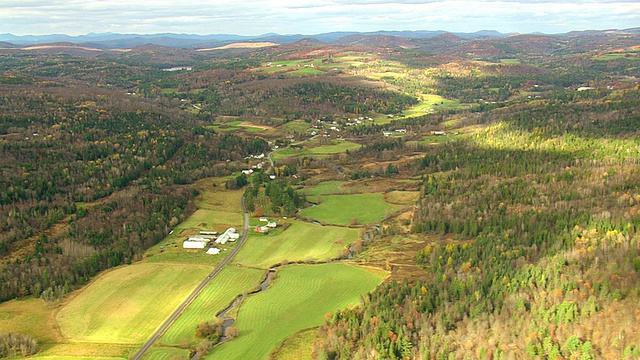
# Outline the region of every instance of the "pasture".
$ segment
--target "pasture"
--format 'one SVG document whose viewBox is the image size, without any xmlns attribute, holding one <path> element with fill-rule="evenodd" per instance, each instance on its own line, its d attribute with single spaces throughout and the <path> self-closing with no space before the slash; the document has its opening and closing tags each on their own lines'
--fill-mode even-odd
<svg viewBox="0 0 640 360">
<path fill-rule="evenodd" d="M 359 304 L 361 294 L 371 291 L 382 281 L 386 273 L 338 263 L 319 265 L 292 265 L 281 268 L 276 274 L 276 280 L 267 290 L 246 299 L 240 307 L 236 323 L 239 333 L 238 337 L 212 349 L 206 359 L 264 359 L 286 338 L 300 330 L 320 325 L 324 320 L 324 316 L 328 313 Z"/>
<path fill-rule="evenodd" d="M 369 194 L 335 195 L 321 197 L 322 202 L 319 205 L 306 208 L 298 213 L 302 216 L 309 218 L 328 224 L 337 224 L 342 225 L 376 223 L 381 221 L 388 215 L 398 209 L 398 206 L 391 205 L 384 200 L 383 194 L 377 193 Z"/>
<path fill-rule="evenodd" d="M 143 358 L 143 360 L 183 360 L 189 358 L 189 350 L 185 349 L 172 348 L 160 347 L 154 347 L 147 352 Z"/>
<path fill-rule="evenodd" d="M 63 337 L 72 341 L 84 342 L 131 344 L 142 343 L 180 304 L 211 270 L 210 266 L 194 265 L 138 263 L 134 265 L 121 267 L 105 273 L 84 288 L 63 307 L 55 317 Z"/>
<path fill-rule="evenodd" d="M 302 149 L 294 148 L 290 147 L 280 150 L 273 154 L 273 158 L 276 160 L 282 159 L 294 156 L 305 155 L 309 155 L 324 156 L 342 153 L 358 149 L 362 146 L 356 143 L 343 140 L 335 140 L 328 144 L 321 144 L 317 141 L 307 141 Z"/>
<path fill-rule="evenodd" d="M 286 260 L 290 262 L 299 261 L 318 261 L 336 257 L 341 250 L 351 243 L 358 239 L 359 231 L 355 229 L 327 226 L 322 226 L 304 222 L 295 221 L 283 232 L 277 235 L 254 234 L 248 238 L 244 246 L 234 259 L 234 262 L 247 266 L 266 268 Z"/>
<path fill-rule="evenodd" d="M 339 181 L 326 181 L 312 187 L 306 187 L 302 190 L 307 196 L 330 195 L 344 194 L 349 192 L 342 186 L 343 182 Z"/>
<path fill-rule="evenodd" d="M 202 322 L 215 320 L 217 314 L 229 305 L 234 298 L 244 292 L 250 291 L 257 288 L 265 275 L 265 271 L 261 270 L 232 266 L 227 266 L 220 272 L 214 280 L 207 285 L 200 294 L 187 308 L 165 333 L 160 339 L 158 343 L 169 346 L 195 345 L 196 341 L 195 335 L 196 327 Z"/>
</svg>

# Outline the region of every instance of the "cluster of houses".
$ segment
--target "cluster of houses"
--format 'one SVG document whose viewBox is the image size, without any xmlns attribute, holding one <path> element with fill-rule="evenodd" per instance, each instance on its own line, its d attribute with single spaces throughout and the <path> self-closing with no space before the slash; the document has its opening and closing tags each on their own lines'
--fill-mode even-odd
<svg viewBox="0 0 640 360">
<path fill-rule="evenodd" d="M 269 233 L 270 229 L 276 228 L 278 224 L 274 221 L 269 221 L 269 219 L 265 217 L 261 217 L 258 219 L 262 222 L 266 222 L 266 225 L 259 225 L 255 227 L 254 231 L 260 233 L 266 234 Z"/>
<path fill-rule="evenodd" d="M 183 242 L 183 249 L 203 249 L 208 246 L 212 242 L 222 245 L 226 244 L 228 242 L 233 242 L 239 239 L 240 235 L 235 228 L 232 227 L 227 229 L 224 233 L 218 235 L 217 231 L 200 231 L 198 235 L 191 236 Z M 207 254 L 211 254 L 215 255 L 220 253 L 220 248 L 212 247 L 207 250 Z"/>
<path fill-rule="evenodd" d="M 393 131 L 387 130 L 383 131 L 383 135 L 386 137 L 394 135 L 394 133 L 397 135 L 402 135 L 406 134 L 407 130 L 405 129 L 396 129 Z"/>
</svg>

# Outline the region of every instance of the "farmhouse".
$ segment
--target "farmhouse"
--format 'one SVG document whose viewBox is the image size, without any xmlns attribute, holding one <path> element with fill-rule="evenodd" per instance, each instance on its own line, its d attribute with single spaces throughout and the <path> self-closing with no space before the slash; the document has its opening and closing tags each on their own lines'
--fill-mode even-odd
<svg viewBox="0 0 640 360">
<path fill-rule="evenodd" d="M 183 242 L 183 248 L 186 249 L 204 249 L 206 245 L 206 242 L 200 241 L 191 241 L 187 240 Z"/>
<path fill-rule="evenodd" d="M 260 233 L 267 234 L 269 232 L 269 228 L 266 226 L 256 226 L 254 230 L 255 232 Z"/>
<path fill-rule="evenodd" d="M 271 228 L 275 228 L 277 227 L 277 223 L 275 221 L 273 222 L 268 222 L 266 226 L 266 227 Z"/>
<path fill-rule="evenodd" d="M 268 218 L 263 216 L 264 217 L 260 217 L 259 220 L 261 222 L 269 222 Z"/>
<path fill-rule="evenodd" d="M 447 134 L 445 132 L 440 130 L 435 130 L 437 131 L 433 131 L 432 134 L 438 136 L 443 136 Z"/>
</svg>

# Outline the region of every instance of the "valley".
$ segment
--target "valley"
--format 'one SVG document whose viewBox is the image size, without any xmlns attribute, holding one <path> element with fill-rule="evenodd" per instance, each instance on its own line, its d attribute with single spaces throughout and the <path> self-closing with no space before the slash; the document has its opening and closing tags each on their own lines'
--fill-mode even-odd
<svg viewBox="0 0 640 360">
<path fill-rule="evenodd" d="M 630 32 L 565 35 L 517 35 L 500 38 L 461 39 L 450 33 L 416 40 L 385 36 L 349 36 L 337 43 L 233 44 L 217 49 L 174 48 L 148 44 L 126 50 L 90 51 L 81 46 L 0 48 L 0 321 L 1 357 L 48 359 L 352 359 L 531 358 L 632 359 L 640 356 L 639 302 L 640 250 L 640 75 L 637 63 L 639 35 Z M 218 265 L 222 268 L 147 350 L 137 351 Z M 245 204 L 248 220 L 246 241 L 216 241 L 230 228 L 243 233 Z M 225 314 L 226 326 L 217 316 L 239 297 L 243 298 Z"/>
</svg>

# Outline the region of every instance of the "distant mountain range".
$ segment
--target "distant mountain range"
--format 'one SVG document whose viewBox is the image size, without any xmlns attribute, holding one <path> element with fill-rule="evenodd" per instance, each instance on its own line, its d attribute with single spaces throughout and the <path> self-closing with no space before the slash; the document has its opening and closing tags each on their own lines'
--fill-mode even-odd
<svg viewBox="0 0 640 360">
<path fill-rule="evenodd" d="M 443 36 L 456 39 L 467 40 L 500 39 L 515 34 L 505 34 L 491 30 L 485 30 L 472 33 L 452 33 L 444 31 L 423 31 L 387 31 L 365 32 L 333 32 L 311 35 L 296 34 L 284 35 L 272 33 L 255 36 L 245 36 L 230 34 L 223 34 L 201 35 L 168 33 L 143 35 L 139 34 L 93 33 L 77 36 L 73 36 L 62 34 L 17 36 L 9 33 L 0 34 L 0 47 L 5 48 L 31 46 L 39 44 L 62 43 L 70 43 L 105 50 L 109 49 L 128 48 L 150 44 L 168 47 L 181 48 L 206 48 L 225 45 L 236 42 L 272 42 L 282 44 L 289 44 L 301 41 L 306 41 L 343 44 L 354 44 L 362 42 L 366 38 L 378 38 L 390 43 L 401 43 L 402 39 L 409 40 L 438 38 Z M 633 28 L 624 30 L 584 31 L 555 35 L 568 37 L 584 35 L 588 36 L 626 33 L 640 35 L 640 28 Z"/>
</svg>

